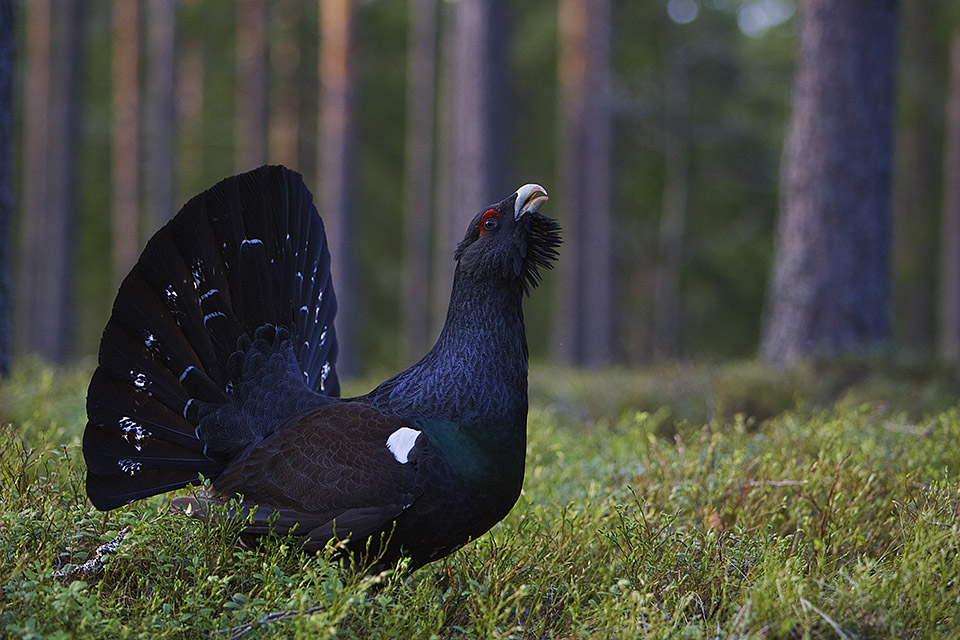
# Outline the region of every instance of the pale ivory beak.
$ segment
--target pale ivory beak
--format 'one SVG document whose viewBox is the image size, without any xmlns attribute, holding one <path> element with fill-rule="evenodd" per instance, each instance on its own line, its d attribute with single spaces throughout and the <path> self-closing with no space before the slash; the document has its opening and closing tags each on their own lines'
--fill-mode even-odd
<svg viewBox="0 0 960 640">
<path fill-rule="evenodd" d="M 515 203 L 515 219 L 517 220 L 528 212 L 537 212 L 542 204 L 548 200 L 547 192 L 542 186 L 530 183 L 521 187 L 516 191 L 517 197 Z"/>
</svg>

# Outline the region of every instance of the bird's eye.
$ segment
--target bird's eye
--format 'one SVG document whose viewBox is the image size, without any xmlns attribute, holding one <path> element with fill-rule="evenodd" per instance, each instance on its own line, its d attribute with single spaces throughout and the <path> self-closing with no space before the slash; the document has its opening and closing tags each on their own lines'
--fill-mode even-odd
<svg viewBox="0 0 960 640">
<path fill-rule="evenodd" d="M 480 225 L 480 236 L 482 236 L 485 231 L 490 231 L 497 228 L 499 221 L 499 214 L 496 210 L 490 209 L 485 212 L 481 218 Z"/>
</svg>

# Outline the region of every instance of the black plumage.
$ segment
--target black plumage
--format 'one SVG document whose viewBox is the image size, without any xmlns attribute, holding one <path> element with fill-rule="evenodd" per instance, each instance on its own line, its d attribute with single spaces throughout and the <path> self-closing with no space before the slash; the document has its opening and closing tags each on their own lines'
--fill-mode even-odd
<svg viewBox="0 0 960 640">
<path fill-rule="evenodd" d="M 436 344 L 421 361 L 360 398 L 340 399 L 336 368 L 335 299 L 323 226 L 300 176 L 282 167 L 264 167 L 223 181 L 187 203 L 178 215 L 154 236 L 121 286 L 101 342 L 99 365 L 88 389 L 88 423 L 82 447 L 88 468 L 87 491 L 94 505 L 103 510 L 199 481 L 200 475 L 213 481 L 205 494 L 175 499 L 175 506 L 202 515 L 210 502 L 222 503 L 242 494 L 241 510 L 254 513 L 246 531 L 257 535 L 272 530 L 299 536 L 305 549 L 316 549 L 336 537 L 360 554 L 379 553 L 382 567 L 407 554 L 415 567 L 445 555 L 489 529 L 509 511 L 519 495 L 523 477 L 527 404 L 527 350 L 521 301 L 556 258 L 560 239 L 558 224 L 537 212 L 547 193 L 531 184 L 475 216 L 456 252 L 457 267 L 446 323 Z"/>
</svg>

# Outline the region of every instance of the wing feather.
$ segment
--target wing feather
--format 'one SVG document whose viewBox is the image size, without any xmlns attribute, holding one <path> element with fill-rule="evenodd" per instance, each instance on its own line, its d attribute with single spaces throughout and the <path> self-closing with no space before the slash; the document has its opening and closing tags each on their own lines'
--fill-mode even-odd
<svg viewBox="0 0 960 640">
<path fill-rule="evenodd" d="M 230 464 L 213 484 L 209 494 L 175 499 L 176 507 L 204 516 L 210 503 L 224 503 L 236 496 L 241 496 L 241 516 L 250 520 L 245 529 L 250 534 L 263 534 L 269 531 L 304 536 L 306 549 L 319 548 L 333 538 L 359 540 L 389 526 L 416 498 L 416 452 L 412 450 L 405 463 L 401 463 L 386 446 L 389 435 L 410 424 L 400 419 L 385 416 L 369 406 L 355 402 L 338 402 L 312 411 L 293 419 Z"/>
</svg>

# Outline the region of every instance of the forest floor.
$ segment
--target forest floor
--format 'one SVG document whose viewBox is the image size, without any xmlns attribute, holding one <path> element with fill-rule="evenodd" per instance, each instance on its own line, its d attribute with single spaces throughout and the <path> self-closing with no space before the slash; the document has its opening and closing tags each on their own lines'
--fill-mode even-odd
<svg viewBox="0 0 960 640">
<path fill-rule="evenodd" d="M 266 638 L 729 638 L 954 638 L 960 626 L 960 388 L 956 373 L 899 365 L 852 362 L 773 372 L 752 364 L 704 366 L 668 365 L 642 371 L 580 372 L 533 368 L 526 480 L 522 497 L 502 524 L 452 556 L 404 577 L 399 571 L 361 577 L 323 554 L 300 554 L 284 538 L 269 538 L 256 550 L 238 545 L 236 527 L 203 523 L 169 512 L 170 496 L 158 496 L 108 513 L 97 512 L 85 499 L 81 446 L 88 367 L 57 371 L 26 362 L 0 388 L 0 633 L 13 638 Z"/>
</svg>

